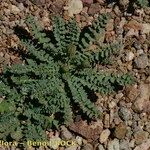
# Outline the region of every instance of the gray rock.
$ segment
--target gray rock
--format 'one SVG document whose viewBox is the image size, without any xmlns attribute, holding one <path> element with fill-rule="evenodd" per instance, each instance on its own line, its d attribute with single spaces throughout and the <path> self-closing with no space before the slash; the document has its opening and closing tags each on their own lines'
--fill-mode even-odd
<svg viewBox="0 0 150 150">
<path fill-rule="evenodd" d="M 18 6 L 18 8 L 22 11 L 23 11 L 25 7 L 24 7 L 23 3 L 19 3 Z"/>
<path fill-rule="evenodd" d="M 83 139 L 82 137 L 78 136 L 77 135 L 76 140 L 78 145 L 82 145 Z"/>
<path fill-rule="evenodd" d="M 133 60 L 135 56 L 133 52 L 128 52 L 126 55 L 126 61 L 132 61 Z"/>
<path fill-rule="evenodd" d="M 126 108 L 125 107 L 121 107 L 119 111 L 119 115 L 121 118 L 122 119 L 125 121 L 127 121 L 131 119 L 132 119 L 132 115 L 130 111 Z"/>
<path fill-rule="evenodd" d="M 105 114 L 104 119 L 104 126 L 105 128 L 109 128 L 110 126 L 110 115 L 109 114 Z"/>
<path fill-rule="evenodd" d="M 145 142 L 140 145 L 134 148 L 136 149 L 133 150 L 149 150 L 150 148 L 150 139 L 147 139 Z"/>
<path fill-rule="evenodd" d="M 120 150 L 119 140 L 117 139 L 113 139 L 115 140 L 109 141 L 108 146 L 108 150 Z"/>
<path fill-rule="evenodd" d="M 93 150 L 93 146 L 90 144 L 88 143 L 84 145 L 81 150 Z"/>
<path fill-rule="evenodd" d="M 128 126 L 127 129 L 126 137 L 129 139 L 131 139 L 133 133 L 132 128 Z"/>
<path fill-rule="evenodd" d="M 150 121 L 146 123 L 148 124 L 145 125 L 145 130 L 150 133 Z"/>
<path fill-rule="evenodd" d="M 148 139 L 148 134 L 149 136 L 148 132 L 144 131 L 141 130 L 141 131 L 136 132 L 134 135 L 136 144 L 138 145 L 143 143 L 144 142 Z"/>
<path fill-rule="evenodd" d="M 130 143 L 126 140 L 122 140 L 120 143 L 120 150 L 131 150 L 129 144 Z"/>
<path fill-rule="evenodd" d="M 68 130 L 65 126 L 61 126 L 61 137 L 68 140 L 72 138 L 73 136 L 71 132 L 69 131 Z"/>
<path fill-rule="evenodd" d="M 135 59 L 135 67 L 140 69 L 145 68 L 148 66 L 148 56 L 145 54 L 143 54 L 141 55 Z"/>
<path fill-rule="evenodd" d="M 0 55 L 0 64 L 4 62 L 5 61 L 4 57 L 1 57 Z"/>
<path fill-rule="evenodd" d="M 105 150 L 103 146 L 104 145 L 99 144 L 97 148 L 97 150 Z"/>
<path fill-rule="evenodd" d="M 101 143 L 105 143 L 107 140 L 110 134 L 110 130 L 108 129 L 104 129 L 106 130 L 103 130 L 100 136 L 99 140 Z"/>
</svg>

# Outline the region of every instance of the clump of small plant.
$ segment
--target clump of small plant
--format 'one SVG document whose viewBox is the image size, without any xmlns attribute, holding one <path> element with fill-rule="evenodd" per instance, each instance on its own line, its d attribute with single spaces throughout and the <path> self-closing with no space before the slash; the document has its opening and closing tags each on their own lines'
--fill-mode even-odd
<svg viewBox="0 0 150 150">
<path fill-rule="evenodd" d="M 18 64 L 5 68 L 1 77 L 0 78 L 0 95 L 2 99 L 0 102 L 0 138 L 7 140 L 7 139 L 19 141 L 30 140 L 41 140 L 46 139 L 45 131 L 63 124 L 67 125 L 73 120 L 74 110 L 79 109 L 82 113 L 90 118 L 95 118 L 99 117 L 100 113 L 99 111 L 92 101 L 88 98 L 88 90 L 95 92 L 99 92 L 103 94 L 108 94 L 116 90 L 116 86 L 123 86 L 132 83 L 132 77 L 127 74 L 122 75 L 102 72 L 96 70 L 96 64 L 106 62 L 113 53 L 118 52 L 121 45 L 120 42 L 116 42 L 109 44 L 98 42 L 105 30 L 105 27 L 110 16 L 107 14 L 101 14 L 86 30 L 81 31 L 75 20 L 65 21 L 62 18 L 57 16 L 53 18 L 53 27 L 52 34 L 47 35 L 31 15 L 26 21 L 31 33 L 32 38 L 22 40 L 23 45 L 27 48 L 27 52 L 24 64 Z M 89 48 L 93 44 L 97 45 L 96 49 L 92 50 Z"/>
<path fill-rule="evenodd" d="M 137 6 L 144 8 L 144 7 L 148 7 L 149 5 L 149 0 L 136 0 L 135 3 Z"/>
</svg>

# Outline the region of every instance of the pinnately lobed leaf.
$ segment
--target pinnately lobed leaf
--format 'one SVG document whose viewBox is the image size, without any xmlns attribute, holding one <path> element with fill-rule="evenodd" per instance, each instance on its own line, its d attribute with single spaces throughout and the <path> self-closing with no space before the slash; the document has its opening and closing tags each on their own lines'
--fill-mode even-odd
<svg viewBox="0 0 150 150">
<path fill-rule="evenodd" d="M 65 22 L 61 17 L 57 16 L 53 18 L 53 29 L 49 37 L 36 20 L 30 15 L 26 22 L 30 30 L 31 38 L 25 40 L 21 39 L 22 43 L 27 49 L 27 55 L 25 59 L 25 64 L 18 64 L 5 68 L 0 80 L 0 96 L 4 98 L 0 104 L 0 137 L 3 139 L 10 139 L 19 141 L 36 140 L 42 140 L 47 138 L 45 132 L 45 131 L 55 127 L 57 128 L 63 124 L 68 125 L 73 121 L 75 109 L 84 113 L 81 115 L 86 115 L 90 118 L 97 118 L 100 116 L 100 112 L 88 96 L 88 90 L 92 90 L 94 92 L 99 92 L 103 94 L 109 94 L 112 92 L 116 91 L 117 85 L 124 86 L 133 82 L 131 75 L 115 75 L 97 71 L 95 67 L 97 63 L 102 63 L 103 60 L 107 59 L 119 50 L 120 43 L 115 42 L 110 44 L 98 45 L 96 51 L 89 51 L 87 48 L 96 42 L 97 38 L 101 33 L 105 32 L 105 27 L 110 17 L 108 14 L 101 14 L 85 32 L 81 30 L 74 19 Z M 73 107 L 77 105 L 77 108 Z"/>
</svg>

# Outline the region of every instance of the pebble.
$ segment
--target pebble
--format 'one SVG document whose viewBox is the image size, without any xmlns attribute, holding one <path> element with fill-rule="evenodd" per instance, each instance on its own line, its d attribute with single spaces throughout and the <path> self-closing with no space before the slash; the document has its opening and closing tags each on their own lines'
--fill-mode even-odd
<svg viewBox="0 0 150 150">
<path fill-rule="evenodd" d="M 144 33 L 142 34 L 146 34 L 150 33 L 150 24 L 146 23 L 142 24 L 143 28 L 142 32 Z"/>
<path fill-rule="evenodd" d="M 118 139 L 114 139 L 114 140 L 108 142 L 108 150 L 120 150 L 119 140 Z"/>
<path fill-rule="evenodd" d="M 124 8 L 127 7 L 128 3 L 129 5 L 129 0 L 119 0 L 119 5 Z"/>
<path fill-rule="evenodd" d="M 126 55 L 126 61 L 132 61 L 133 60 L 135 56 L 133 52 L 128 52 Z"/>
<path fill-rule="evenodd" d="M 123 93 L 120 93 L 116 94 L 115 98 L 119 100 L 122 98 L 123 98 L 124 94 Z"/>
<path fill-rule="evenodd" d="M 5 61 L 4 57 L 0 56 L 0 64 L 4 62 Z"/>
<path fill-rule="evenodd" d="M 113 31 L 114 27 L 114 19 L 110 19 L 107 24 L 106 27 L 106 31 L 108 32 L 109 31 Z"/>
<path fill-rule="evenodd" d="M 78 150 L 78 146 L 76 145 L 72 145 L 74 146 L 70 146 L 66 148 L 64 149 L 66 150 Z"/>
<path fill-rule="evenodd" d="M 145 142 L 138 146 L 136 146 L 134 150 L 149 150 L 150 148 L 150 139 L 147 139 Z"/>
<path fill-rule="evenodd" d="M 123 119 L 125 121 L 127 121 L 131 119 L 132 119 L 132 115 L 130 111 L 125 107 L 122 107 L 120 108 L 118 113 L 122 120 Z"/>
<path fill-rule="evenodd" d="M 95 3 L 93 5 L 92 3 L 88 11 L 89 16 L 90 15 L 93 15 L 99 12 L 100 12 L 101 8 L 101 6 L 99 4 Z"/>
<path fill-rule="evenodd" d="M 136 84 L 135 85 L 129 86 L 127 87 L 125 92 L 126 94 L 126 98 L 127 96 L 126 100 L 127 102 L 131 102 L 135 100 L 139 94 L 139 91 Z"/>
<path fill-rule="evenodd" d="M 59 144 L 57 144 L 57 142 L 61 141 L 61 138 L 58 137 L 54 137 L 49 140 L 51 143 L 54 143 L 49 146 L 55 150 L 58 149 L 59 146 Z M 56 142 L 56 141 L 58 141 Z M 56 144 L 55 144 L 56 143 Z"/>
<path fill-rule="evenodd" d="M 140 50 L 141 49 L 141 45 L 140 41 L 137 41 L 134 43 L 134 47 L 137 49 L 135 50 Z"/>
<path fill-rule="evenodd" d="M 10 60 L 10 56 L 7 52 L 4 57 L 5 59 L 4 64 L 9 64 Z"/>
<path fill-rule="evenodd" d="M 17 14 L 21 11 L 20 10 L 17 6 L 13 5 L 10 5 L 9 8 L 11 12 L 11 13 L 16 14 Z"/>
<path fill-rule="evenodd" d="M 18 7 L 20 10 L 21 11 L 25 10 L 24 9 L 24 7 L 23 3 L 19 3 L 18 6 Z"/>
<path fill-rule="evenodd" d="M 93 0 L 82 0 L 83 3 L 88 4 L 89 4 L 89 5 L 93 3 Z"/>
<path fill-rule="evenodd" d="M 97 148 L 97 150 L 105 150 L 103 146 L 104 145 L 99 144 Z"/>
<path fill-rule="evenodd" d="M 104 121 L 104 126 L 105 128 L 109 128 L 110 126 L 110 118 L 109 114 L 105 114 Z"/>
<path fill-rule="evenodd" d="M 81 146 L 82 145 L 82 141 L 83 141 L 82 137 L 78 136 L 76 136 L 76 140 L 79 146 L 80 145 Z"/>
<path fill-rule="evenodd" d="M 69 131 L 68 130 L 65 126 L 61 126 L 61 137 L 68 140 L 72 138 L 73 136 L 71 132 Z"/>
<path fill-rule="evenodd" d="M 71 17 L 73 17 L 74 14 L 77 14 L 81 12 L 83 8 L 83 4 L 81 0 L 69 0 L 67 4 L 68 5 L 63 8 L 66 10 L 68 10 L 68 15 Z"/>
<path fill-rule="evenodd" d="M 150 133 L 150 121 L 147 121 L 145 126 L 145 130 Z"/>
<path fill-rule="evenodd" d="M 135 58 L 135 62 L 134 60 L 135 64 L 135 67 L 141 69 L 143 69 L 147 67 L 149 63 L 148 62 L 148 56 L 145 54 L 140 55 L 139 57 Z"/>
<path fill-rule="evenodd" d="M 108 104 L 110 109 L 114 108 L 116 105 L 117 104 L 113 101 L 112 101 Z"/>
<path fill-rule="evenodd" d="M 131 139 L 133 133 L 132 128 L 128 126 L 127 128 L 126 137 L 129 139 Z"/>
<path fill-rule="evenodd" d="M 135 143 L 138 145 L 141 144 L 147 140 L 149 134 L 148 133 L 148 132 L 142 130 L 137 132 L 134 134 L 135 139 Z"/>
<path fill-rule="evenodd" d="M 105 143 L 107 140 L 110 134 L 110 130 L 109 129 L 105 129 L 105 131 L 104 129 L 100 135 L 100 138 L 99 139 L 100 143 Z"/>
<path fill-rule="evenodd" d="M 120 143 L 120 150 L 131 150 L 129 145 L 129 141 L 125 140 L 122 140 Z"/>
<path fill-rule="evenodd" d="M 87 143 L 88 144 L 85 144 L 81 150 L 93 150 L 93 146 L 91 144 Z"/>
<path fill-rule="evenodd" d="M 119 139 L 123 139 L 125 137 L 127 130 L 127 126 L 123 123 L 121 123 L 117 126 L 116 126 L 114 134 L 114 136 L 118 138 Z"/>
<path fill-rule="evenodd" d="M 138 56 L 143 54 L 145 52 L 141 49 L 139 50 L 137 50 L 137 54 Z"/>
<path fill-rule="evenodd" d="M 132 139 L 129 144 L 130 147 L 133 148 L 135 147 L 135 139 Z"/>
<path fill-rule="evenodd" d="M 147 104 L 149 101 L 150 95 L 150 91 L 149 93 L 150 89 L 150 85 L 149 84 L 141 83 L 139 87 L 139 92 L 140 94 L 137 98 L 132 107 L 133 107 L 134 111 L 139 112 L 141 112 L 145 107 L 146 109 Z"/>
</svg>

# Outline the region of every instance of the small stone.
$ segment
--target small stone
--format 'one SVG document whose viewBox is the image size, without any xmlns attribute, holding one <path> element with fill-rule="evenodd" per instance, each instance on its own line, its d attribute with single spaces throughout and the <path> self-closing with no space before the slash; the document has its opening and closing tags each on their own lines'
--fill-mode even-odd
<svg viewBox="0 0 150 150">
<path fill-rule="evenodd" d="M 119 5 L 124 8 L 127 7 L 128 3 L 129 5 L 129 0 L 119 0 Z"/>
<path fill-rule="evenodd" d="M 98 3 L 94 3 L 93 5 L 92 3 L 88 11 L 89 16 L 90 15 L 93 15 L 99 12 L 100 12 L 101 8 L 101 7 Z"/>
<path fill-rule="evenodd" d="M 150 33 L 150 24 L 146 23 L 142 24 L 143 28 L 142 32 L 144 33 L 142 34 L 146 34 Z"/>
<path fill-rule="evenodd" d="M 131 85 L 133 86 L 129 86 L 127 87 L 125 92 L 126 94 L 127 99 L 126 100 L 127 102 L 131 102 L 135 100 L 139 94 L 139 90 L 137 89 L 137 85 Z"/>
<path fill-rule="evenodd" d="M 74 146 L 70 146 L 66 148 L 64 149 L 66 150 L 78 150 L 78 146 L 76 145 L 72 145 Z"/>
<path fill-rule="evenodd" d="M 93 150 L 93 146 L 91 144 L 87 143 L 87 144 L 83 146 L 82 150 Z"/>
<path fill-rule="evenodd" d="M 132 139 L 129 144 L 130 147 L 133 148 L 135 147 L 135 139 Z"/>
<path fill-rule="evenodd" d="M 116 105 L 117 104 L 113 101 L 112 101 L 108 104 L 110 109 L 114 108 Z"/>
<path fill-rule="evenodd" d="M 57 137 L 54 137 L 49 140 L 51 143 L 54 143 L 49 146 L 55 150 L 58 149 L 59 145 L 60 144 L 56 144 L 60 142 L 61 142 L 61 138 Z M 56 143 L 56 141 L 57 141 L 57 142 Z"/>
<path fill-rule="evenodd" d="M 142 26 L 141 23 L 140 23 L 135 20 L 131 20 L 126 24 L 125 23 L 124 28 L 129 30 L 133 29 L 135 33 L 136 30 L 137 31 L 142 30 Z"/>
<path fill-rule="evenodd" d="M 89 5 L 93 3 L 93 0 L 82 0 L 83 3 L 88 4 L 89 4 Z"/>
<path fill-rule="evenodd" d="M 117 16 L 120 16 L 121 14 L 121 12 L 117 4 L 116 6 L 115 4 L 114 11 Z"/>
<path fill-rule="evenodd" d="M 147 108 L 147 104 L 149 103 L 150 94 L 149 90 L 150 92 L 150 84 L 147 84 L 141 83 L 139 88 L 139 92 L 140 94 L 137 98 L 132 107 L 134 110 L 134 111 L 139 112 L 143 111 L 145 107 L 146 108 Z"/>
<path fill-rule="evenodd" d="M 131 138 L 133 133 L 132 128 L 128 126 L 127 129 L 126 137 L 129 139 Z"/>
<path fill-rule="evenodd" d="M 24 10 L 24 6 L 23 3 L 20 3 L 19 2 L 18 7 L 22 12 Z"/>
<path fill-rule="evenodd" d="M 76 140 L 79 146 L 80 145 L 81 147 L 83 139 L 83 138 L 79 136 L 78 137 L 77 135 Z"/>
<path fill-rule="evenodd" d="M 139 50 L 137 50 L 137 54 L 138 56 L 143 54 L 145 52 L 141 49 Z"/>
<path fill-rule="evenodd" d="M 140 50 L 141 48 L 141 42 L 139 41 L 135 41 L 134 44 L 134 46 L 136 50 Z"/>
<path fill-rule="evenodd" d="M 65 126 L 61 126 L 61 137 L 68 140 L 72 138 L 73 136 L 69 130 L 68 132 L 68 130 Z"/>
<path fill-rule="evenodd" d="M 127 128 L 125 124 L 124 123 L 120 123 L 115 129 L 114 136 L 115 134 L 115 138 L 116 137 L 119 139 L 123 139 L 125 137 L 127 130 Z"/>
<path fill-rule="evenodd" d="M 116 94 L 115 98 L 120 100 L 124 95 L 123 93 L 120 93 Z"/>
<path fill-rule="evenodd" d="M 68 5 L 63 8 L 66 10 L 68 10 L 69 16 L 72 17 L 73 17 L 74 14 L 77 14 L 81 12 L 83 8 L 83 4 L 81 0 L 69 0 L 67 4 Z"/>
<path fill-rule="evenodd" d="M 10 58 L 13 62 L 17 57 L 13 55 L 11 55 Z"/>
<path fill-rule="evenodd" d="M 134 134 L 135 139 L 135 143 L 138 145 L 141 144 L 147 140 L 149 134 L 147 133 L 149 132 L 143 131 L 142 130 L 137 132 Z"/>
<path fill-rule="evenodd" d="M 11 13 L 16 14 L 20 12 L 20 9 L 16 6 L 14 5 L 10 5 L 9 10 L 10 8 Z"/>
<path fill-rule="evenodd" d="M 110 19 L 107 24 L 106 27 L 106 31 L 113 31 L 114 27 L 114 19 Z"/>
<path fill-rule="evenodd" d="M 115 140 L 109 141 L 108 146 L 108 150 L 120 150 L 119 140 L 117 139 L 113 139 Z"/>
<path fill-rule="evenodd" d="M 105 128 L 109 128 L 110 126 L 110 118 L 109 114 L 105 114 L 104 121 L 104 126 Z"/>
<path fill-rule="evenodd" d="M 148 121 L 145 126 L 145 130 L 150 133 L 150 121 Z"/>
<path fill-rule="evenodd" d="M 126 56 L 126 61 L 132 61 L 133 60 L 135 56 L 133 52 L 128 52 Z"/>
<path fill-rule="evenodd" d="M 150 148 L 150 139 L 148 139 L 140 145 L 134 148 L 136 149 L 133 150 L 149 150 Z"/>
<path fill-rule="evenodd" d="M 4 62 L 5 61 L 4 57 L 0 56 L 0 64 Z"/>
<path fill-rule="evenodd" d="M 140 55 L 140 56 L 136 58 L 134 62 L 135 62 L 135 67 L 141 69 L 143 69 L 147 67 L 149 63 L 148 62 L 148 56 L 145 54 L 144 54 Z"/>
<path fill-rule="evenodd" d="M 119 115 L 121 118 L 122 119 L 125 121 L 127 121 L 131 119 L 132 118 L 132 114 L 131 113 L 127 108 L 123 107 L 121 107 L 119 111 Z"/>
<path fill-rule="evenodd" d="M 100 136 L 99 140 L 101 143 L 105 143 L 107 140 L 110 134 L 110 130 L 108 129 L 104 129 L 106 130 L 103 130 Z"/>
<path fill-rule="evenodd" d="M 97 148 L 97 150 L 105 150 L 103 146 L 104 145 L 99 144 Z"/>
<path fill-rule="evenodd" d="M 4 57 L 4 53 L 2 52 L 0 52 L 0 57 Z"/>
<path fill-rule="evenodd" d="M 120 150 L 131 150 L 129 146 L 129 142 L 126 140 L 122 140 L 120 143 Z"/>
<path fill-rule="evenodd" d="M 7 52 L 4 57 L 5 57 L 4 65 L 5 64 L 9 64 L 10 60 L 10 56 Z"/>
</svg>

